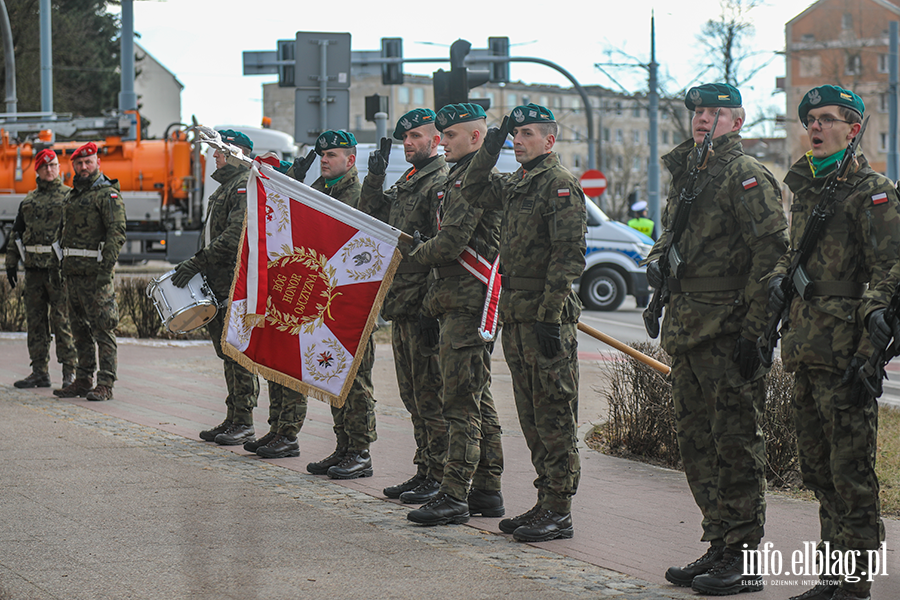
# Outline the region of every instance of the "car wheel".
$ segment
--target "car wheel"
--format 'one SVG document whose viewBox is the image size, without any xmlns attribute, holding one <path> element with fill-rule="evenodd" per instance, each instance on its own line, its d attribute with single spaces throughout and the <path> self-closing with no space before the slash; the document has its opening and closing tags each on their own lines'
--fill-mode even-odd
<svg viewBox="0 0 900 600">
<path fill-rule="evenodd" d="M 627 291 L 626 283 L 620 274 L 613 269 L 605 268 L 598 268 L 590 271 L 582 277 L 580 288 L 580 296 L 586 308 L 590 310 L 611 311 L 616 310 L 624 301 Z"/>
</svg>

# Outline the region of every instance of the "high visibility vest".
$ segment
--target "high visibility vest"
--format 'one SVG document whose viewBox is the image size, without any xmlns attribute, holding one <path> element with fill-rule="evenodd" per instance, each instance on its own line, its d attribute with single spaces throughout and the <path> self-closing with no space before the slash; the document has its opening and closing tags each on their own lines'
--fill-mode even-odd
<svg viewBox="0 0 900 600">
<path fill-rule="evenodd" d="M 642 217 L 637 217 L 629 220 L 627 224 L 630 227 L 644 234 L 649 237 L 652 237 L 652 233 L 654 228 L 654 221 L 648 218 Z"/>
</svg>

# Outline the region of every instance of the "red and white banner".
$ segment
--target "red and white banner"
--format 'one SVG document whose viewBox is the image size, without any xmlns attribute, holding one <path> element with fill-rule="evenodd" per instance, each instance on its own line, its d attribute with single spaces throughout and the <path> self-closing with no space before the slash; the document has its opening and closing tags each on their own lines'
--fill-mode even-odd
<svg viewBox="0 0 900 600">
<path fill-rule="evenodd" d="M 343 406 L 384 298 L 402 256 L 397 247 L 401 232 L 265 165 L 254 163 L 247 187 L 247 214 L 231 293 L 223 344 L 226 353 L 252 372 L 337 406 Z"/>
</svg>

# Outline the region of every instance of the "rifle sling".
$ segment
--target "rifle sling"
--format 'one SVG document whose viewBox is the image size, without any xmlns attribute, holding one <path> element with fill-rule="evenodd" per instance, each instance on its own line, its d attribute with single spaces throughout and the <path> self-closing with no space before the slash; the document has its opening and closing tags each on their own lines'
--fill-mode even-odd
<svg viewBox="0 0 900 600">
<path fill-rule="evenodd" d="M 748 274 L 725 277 L 711 277 L 689 278 L 680 279 L 668 278 L 667 282 L 669 289 L 672 293 L 722 292 L 742 289 L 747 285 L 749 278 Z"/>
</svg>

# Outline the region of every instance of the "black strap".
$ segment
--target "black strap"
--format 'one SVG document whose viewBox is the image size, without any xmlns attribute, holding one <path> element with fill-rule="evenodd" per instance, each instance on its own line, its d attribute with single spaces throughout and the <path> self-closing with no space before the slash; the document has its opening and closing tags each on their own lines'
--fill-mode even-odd
<svg viewBox="0 0 900 600">
<path fill-rule="evenodd" d="M 546 283 L 546 278 L 516 277 L 501 275 L 501 288 L 513 290 L 543 291 Z"/>
<path fill-rule="evenodd" d="M 862 298 L 866 288 L 866 284 L 848 281 L 814 281 L 809 284 L 811 289 L 807 289 L 807 294 L 811 296 L 825 296 L 855 298 Z"/>
<path fill-rule="evenodd" d="M 724 277 L 709 277 L 680 279 L 669 278 L 667 282 L 671 292 L 676 293 L 719 292 L 731 291 L 743 289 L 749 280 L 749 276 L 745 274 L 736 276 Z"/>
<path fill-rule="evenodd" d="M 469 271 L 467 270 L 461 265 L 457 263 L 450 263 L 432 268 L 432 272 L 436 279 L 443 279 L 456 276 L 469 275 Z"/>
<path fill-rule="evenodd" d="M 397 274 L 428 273 L 432 269 L 425 265 L 404 260 L 399 263 L 396 273 Z"/>
</svg>

